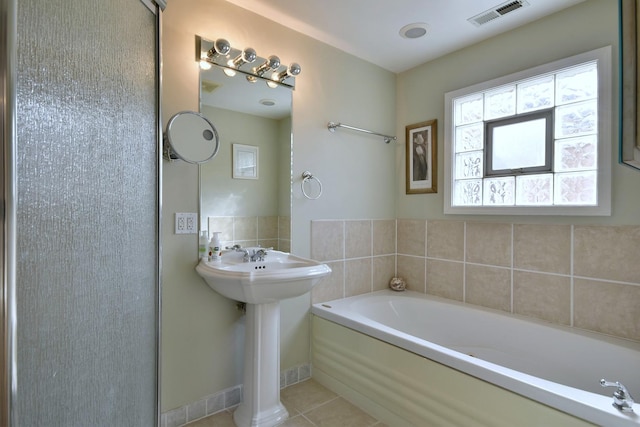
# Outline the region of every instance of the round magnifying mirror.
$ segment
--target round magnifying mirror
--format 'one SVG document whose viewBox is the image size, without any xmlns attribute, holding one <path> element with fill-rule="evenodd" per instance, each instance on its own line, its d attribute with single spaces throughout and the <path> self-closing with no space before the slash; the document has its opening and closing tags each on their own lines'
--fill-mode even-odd
<svg viewBox="0 0 640 427">
<path fill-rule="evenodd" d="M 206 118 L 199 113 L 191 111 L 184 111 L 176 114 L 170 119 L 167 125 L 164 141 L 164 156 L 170 160 L 180 159 L 186 162 L 196 164 L 205 162 L 211 159 L 217 154 L 219 147 L 219 138 L 218 133 L 214 125 Z"/>
</svg>

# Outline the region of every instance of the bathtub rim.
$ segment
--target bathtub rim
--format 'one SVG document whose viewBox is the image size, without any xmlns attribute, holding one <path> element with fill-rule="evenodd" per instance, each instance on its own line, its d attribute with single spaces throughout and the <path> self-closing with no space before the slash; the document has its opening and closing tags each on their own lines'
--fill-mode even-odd
<svg viewBox="0 0 640 427">
<path fill-rule="evenodd" d="M 389 289 L 330 301 L 312 304 L 311 314 L 380 340 L 454 369 L 579 418 L 600 425 L 610 425 L 615 418 L 616 425 L 640 427 L 640 403 L 634 403 L 634 413 L 622 413 L 612 406 L 613 398 L 568 386 L 540 378 L 473 357 L 400 331 L 368 318 L 358 313 L 350 313 L 350 317 L 345 317 L 337 313 L 335 309 L 340 309 L 358 299 L 385 296 L 385 297 L 418 298 L 512 318 L 599 340 L 637 350 L 640 345 L 634 341 L 560 325 L 528 317 L 412 291 L 396 292 Z"/>
</svg>

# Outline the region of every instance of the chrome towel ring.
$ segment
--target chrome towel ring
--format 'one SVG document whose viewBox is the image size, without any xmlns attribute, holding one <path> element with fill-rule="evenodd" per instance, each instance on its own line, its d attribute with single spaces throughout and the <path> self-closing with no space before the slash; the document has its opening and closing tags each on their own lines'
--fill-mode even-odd
<svg viewBox="0 0 640 427">
<path fill-rule="evenodd" d="M 310 171 L 306 171 L 302 173 L 302 177 L 303 179 L 301 185 L 301 189 L 303 194 L 307 199 L 314 200 L 319 199 L 322 194 L 322 184 L 320 180 L 309 172 Z M 305 189 L 305 183 L 312 181 L 313 180 L 317 181 L 319 187 L 319 191 L 317 195 L 314 197 L 309 196 Z"/>
</svg>

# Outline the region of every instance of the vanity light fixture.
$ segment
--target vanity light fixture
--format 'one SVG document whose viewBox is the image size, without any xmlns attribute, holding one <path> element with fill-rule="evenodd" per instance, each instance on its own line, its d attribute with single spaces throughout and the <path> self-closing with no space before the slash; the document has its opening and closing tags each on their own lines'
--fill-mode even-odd
<svg viewBox="0 0 640 427">
<path fill-rule="evenodd" d="M 284 86 L 292 89 L 295 88 L 295 77 L 300 74 L 301 68 L 299 64 L 293 63 L 282 70 L 281 62 L 278 56 L 272 55 L 265 59 L 258 56 L 255 50 L 249 47 L 243 50 L 233 48 L 228 41 L 222 38 L 212 41 L 196 36 L 196 59 L 203 70 L 208 70 L 214 65 L 220 68 L 228 76 L 234 76 L 239 73 L 245 75 L 247 81 L 253 83 L 259 80 L 265 81 L 268 86 L 274 88 L 280 86 Z M 250 69 L 240 69 L 243 65 L 256 62 L 261 64 Z"/>
</svg>

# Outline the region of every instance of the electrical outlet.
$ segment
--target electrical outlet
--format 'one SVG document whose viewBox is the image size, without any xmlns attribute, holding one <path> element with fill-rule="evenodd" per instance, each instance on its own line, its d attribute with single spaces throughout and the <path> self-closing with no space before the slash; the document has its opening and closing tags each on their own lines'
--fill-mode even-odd
<svg viewBox="0 0 640 427">
<path fill-rule="evenodd" d="M 197 234 L 197 213 L 175 213 L 175 234 Z"/>
</svg>

